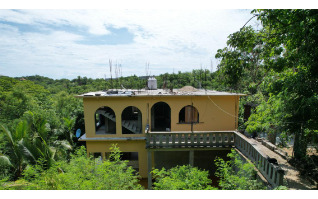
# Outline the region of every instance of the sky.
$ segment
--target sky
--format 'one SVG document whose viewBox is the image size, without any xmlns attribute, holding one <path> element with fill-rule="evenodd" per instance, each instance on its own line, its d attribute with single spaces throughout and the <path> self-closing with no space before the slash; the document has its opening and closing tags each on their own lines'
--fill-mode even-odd
<svg viewBox="0 0 318 199">
<path fill-rule="evenodd" d="M 218 49 L 225 48 L 228 35 L 237 31 L 253 16 L 250 9 L 214 9 L 207 7 L 179 9 L 175 7 L 167 8 L 163 7 L 159 9 L 153 7 L 138 9 L 138 6 L 109 8 L 106 6 L 101 9 L 56 9 L 52 9 L 0 9 L 0 74 L 12 77 L 39 75 L 57 79 L 65 78 L 72 79 L 78 76 L 85 76 L 91 78 L 110 78 L 109 59 L 113 63 L 112 77 L 115 77 L 115 66 L 121 66 L 121 76 L 135 75 L 140 76 L 146 75 L 146 65 L 149 64 L 149 74 L 155 75 L 180 71 L 184 72 L 202 68 L 215 71 L 219 62 L 214 57 Z M 257 28 L 261 25 L 254 17 L 248 24 Z"/>
</svg>

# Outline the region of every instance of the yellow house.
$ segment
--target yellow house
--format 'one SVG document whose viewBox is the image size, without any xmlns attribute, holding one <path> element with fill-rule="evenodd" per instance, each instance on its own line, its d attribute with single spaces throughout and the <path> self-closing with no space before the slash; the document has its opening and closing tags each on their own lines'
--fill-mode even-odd
<svg viewBox="0 0 318 199">
<path fill-rule="evenodd" d="M 193 150 L 211 150 L 217 146 L 221 146 L 225 147 L 226 143 L 230 145 L 232 138 L 230 132 L 236 131 L 238 124 L 238 119 L 239 97 L 244 95 L 240 94 L 198 89 L 188 86 L 178 89 L 169 90 L 161 89 L 156 89 L 156 86 L 150 86 L 149 90 L 112 90 L 96 92 L 90 92 L 76 97 L 83 98 L 85 125 L 85 134 L 78 140 L 86 142 L 87 152 L 97 157 L 107 158 L 110 146 L 115 143 L 123 153 L 123 159 L 129 160 L 131 166 L 138 170 L 141 177 L 146 179 L 151 168 L 157 165 L 163 165 L 178 158 L 182 158 L 187 160 L 180 160 L 193 164 Z M 188 151 L 189 157 L 183 153 L 170 159 L 165 151 Z M 160 150 L 164 151 L 161 153 L 155 153 Z"/>
</svg>

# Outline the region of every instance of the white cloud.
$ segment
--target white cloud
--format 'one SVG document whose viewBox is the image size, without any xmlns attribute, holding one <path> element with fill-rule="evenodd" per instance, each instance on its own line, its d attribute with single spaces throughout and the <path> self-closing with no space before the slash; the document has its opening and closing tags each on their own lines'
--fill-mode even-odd
<svg viewBox="0 0 318 199">
<path fill-rule="evenodd" d="M 36 27 L 52 29 L 50 33 L 44 32 L 19 32 L 17 28 L 4 24 L 0 25 L 0 67 L 2 74 L 12 76 L 32 75 L 37 74 L 57 78 L 73 78 L 79 75 L 95 78 L 99 77 L 110 76 L 108 70 L 108 59 L 117 60 L 123 65 L 123 76 L 135 74 L 140 75 L 145 75 L 145 63 L 150 61 L 150 69 L 152 74 L 157 74 L 175 71 L 189 71 L 199 68 L 201 63 L 204 68 L 210 68 L 210 60 L 219 48 L 225 47 L 228 35 L 240 29 L 251 16 L 249 10 L 24 10 L 20 11 L 0 10 L 0 21 L 7 21 L 25 24 L 30 24 Z M 85 36 L 73 30 L 79 29 L 93 35 L 110 35 L 109 27 L 118 28 L 127 28 L 134 36 L 134 42 L 130 44 L 112 45 L 86 45 L 77 43 Z M 61 29 L 71 25 L 71 29 Z M 250 24 L 255 23 L 256 19 L 250 22 Z"/>
</svg>

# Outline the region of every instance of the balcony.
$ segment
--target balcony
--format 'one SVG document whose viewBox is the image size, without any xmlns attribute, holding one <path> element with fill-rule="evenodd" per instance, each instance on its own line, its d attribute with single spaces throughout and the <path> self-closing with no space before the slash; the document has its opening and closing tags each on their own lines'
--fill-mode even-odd
<svg viewBox="0 0 318 199">
<path fill-rule="evenodd" d="M 196 131 L 192 132 L 152 132 L 146 133 L 146 148 L 149 149 L 148 152 L 149 163 L 151 160 L 149 151 L 153 150 L 157 150 L 166 149 L 173 150 L 177 148 L 185 148 L 191 151 L 195 150 L 199 148 L 206 148 L 211 150 L 225 148 L 235 148 L 239 151 L 254 164 L 262 176 L 274 187 L 276 187 L 283 184 L 284 172 L 279 165 L 275 165 L 268 161 L 268 156 L 263 152 L 253 143 L 247 138 L 240 133 L 233 131 L 220 131 L 201 132 Z M 149 168 L 151 168 L 151 164 L 149 164 Z"/>
<path fill-rule="evenodd" d="M 214 148 L 212 147 L 219 148 L 230 148 L 234 147 L 234 131 L 224 131 L 220 132 L 216 131 L 205 132 L 199 131 L 192 132 L 152 132 L 146 133 L 146 149 L 167 148 L 190 148 L 207 147 Z"/>
</svg>

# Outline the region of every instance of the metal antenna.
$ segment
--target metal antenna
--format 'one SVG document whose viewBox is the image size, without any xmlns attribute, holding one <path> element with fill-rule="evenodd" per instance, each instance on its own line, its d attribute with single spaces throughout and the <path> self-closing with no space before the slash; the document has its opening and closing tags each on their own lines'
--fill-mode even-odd
<svg viewBox="0 0 318 199">
<path fill-rule="evenodd" d="M 119 65 L 119 69 L 118 67 L 119 73 L 119 77 L 120 75 L 119 82 L 120 86 L 123 87 L 122 82 L 121 81 L 123 77 L 123 73 L 122 68 L 120 63 Z"/>
<path fill-rule="evenodd" d="M 146 85 L 145 85 L 147 88 L 148 84 L 147 83 L 150 76 L 149 63 L 150 62 L 146 62 L 145 72 L 146 74 Z"/>
<path fill-rule="evenodd" d="M 113 86 L 112 73 L 112 61 L 110 58 L 109 61 L 110 72 L 111 80 L 111 87 L 113 90 Z"/>
<path fill-rule="evenodd" d="M 212 74 L 213 70 L 213 60 L 211 58 L 211 64 L 210 68 L 211 67 L 210 71 Z"/>
<path fill-rule="evenodd" d="M 118 67 L 118 63 L 116 59 L 115 70 L 115 75 L 116 81 L 116 85 L 115 86 L 117 91 L 118 85 L 118 76 L 119 72 Z"/>
</svg>

